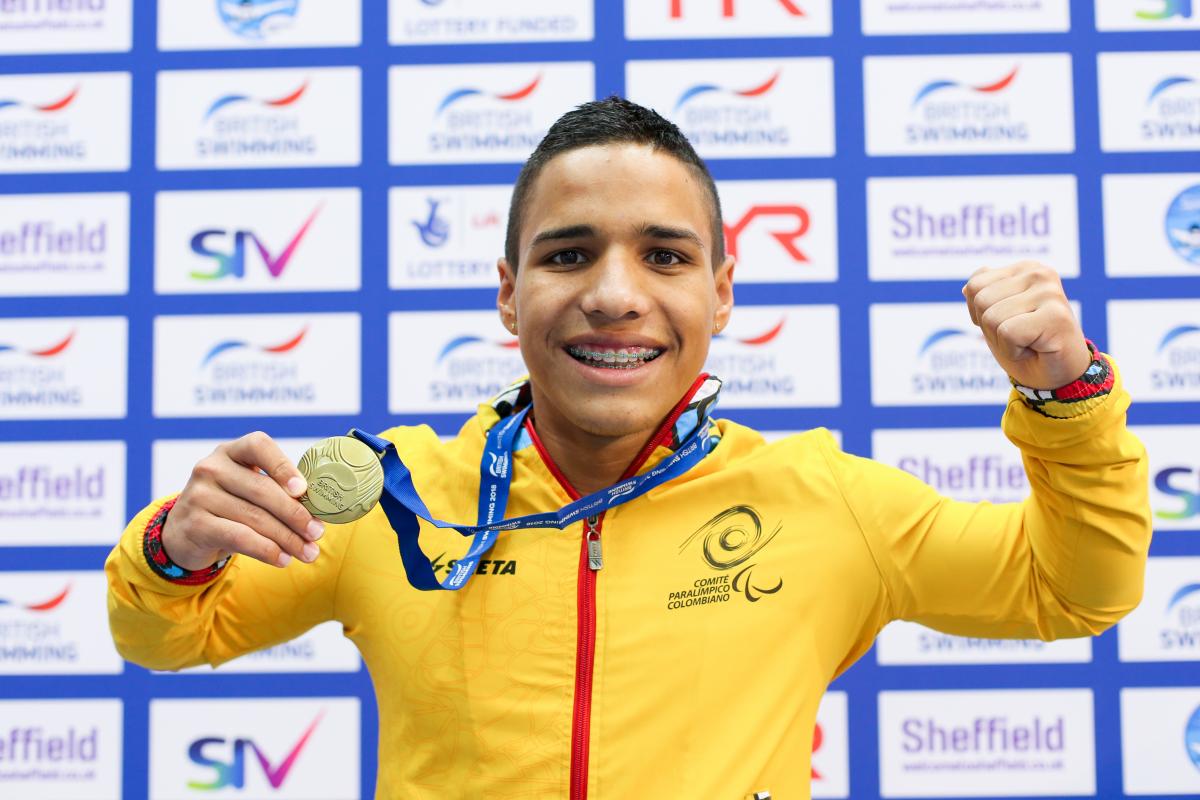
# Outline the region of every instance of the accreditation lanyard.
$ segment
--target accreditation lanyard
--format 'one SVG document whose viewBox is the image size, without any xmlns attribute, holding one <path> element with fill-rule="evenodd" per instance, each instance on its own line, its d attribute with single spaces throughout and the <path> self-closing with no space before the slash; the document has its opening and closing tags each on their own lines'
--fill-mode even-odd
<svg viewBox="0 0 1200 800">
<path fill-rule="evenodd" d="M 503 518 L 510 490 L 514 442 L 530 410 L 529 406 L 497 423 L 489 431 L 481 460 L 478 522 L 475 526 L 452 523 L 434 517 L 416 491 L 410 471 L 399 457 L 394 443 L 354 428 L 350 433 L 380 454 L 385 477 L 380 503 L 397 537 L 399 550 L 409 582 L 419 590 L 457 590 L 463 587 L 475 572 L 478 562 L 492 547 L 501 531 L 525 528 L 563 528 L 589 516 L 596 515 L 628 502 L 683 474 L 705 457 L 718 441 L 709 436 L 711 402 L 696 426 L 674 453 L 647 472 L 579 499 L 555 511 L 538 513 L 507 519 Z M 419 517 L 439 528 L 451 528 L 472 539 L 468 552 L 458 559 L 446 578 L 439 582 L 433 565 L 418 545 Z"/>
</svg>

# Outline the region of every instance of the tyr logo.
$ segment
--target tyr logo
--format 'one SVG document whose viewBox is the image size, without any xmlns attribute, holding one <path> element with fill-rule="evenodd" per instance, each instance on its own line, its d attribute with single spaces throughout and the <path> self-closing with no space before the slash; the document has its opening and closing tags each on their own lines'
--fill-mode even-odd
<svg viewBox="0 0 1200 800">
<path fill-rule="evenodd" d="M 763 596 L 776 594 L 784 585 L 781 577 L 773 586 L 765 587 L 753 583 L 752 572 L 757 563 L 750 563 L 775 537 L 780 532 L 782 525 L 777 525 L 771 533 L 764 535 L 760 516 L 753 507 L 740 505 L 731 507 L 712 518 L 686 539 L 678 549 L 681 554 L 697 539 L 701 540 L 703 560 L 713 569 L 725 573 L 740 567 L 733 577 L 731 587 L 733 592 L 740 592 L 751 603 L 759 601 Z"/>
<path fill-rule="evenodd" d="M 805 12 L 792 0 L 777 0 L 787 13 L 793 16 L 805 16 Z M 736 16 L 736 0 L 722 0 L 722 18 L 732 18 Z M 670 18 L 678 19 L 683 17 L 683 0 L 670 0 Z"/>
<path fill-rule="evenodd" d="M 777 222 L 781 229 L 770 231 L 769 235 L 777 241 L 795 262 L 808 264 L 809 258 L 796 244 L 797 240 L 806 235 L 811 227 L 811 218 L 807 209 L 798 205 L 754 205 L 738 221 L 724 224 L 727 253 L 734 257 L 738 256 L 739 237 L 751 223 L 759 216 L 781 218 Z"/>
</svg>

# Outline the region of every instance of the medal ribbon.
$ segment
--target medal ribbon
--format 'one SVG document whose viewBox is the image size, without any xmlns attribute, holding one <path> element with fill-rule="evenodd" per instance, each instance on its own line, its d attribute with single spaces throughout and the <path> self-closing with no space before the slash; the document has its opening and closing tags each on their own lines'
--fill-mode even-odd
<svg viewBox="0 0 1200 800">
<path fill-rule="evenodd" d="M 489 431 L 481 460 L 478 525 L 466 525 L 449 522 L 434 517 L 416 491 L 410 471 L 400 458 L 393 443 L 357 429 L 349 433 L 381 454 L 385 478 L 380 503 L 397 537 L 399 550 L 409 582 L 419 590 L 460 590 L 475 572 L 478 562 L 493 546 L 501 531 L 525 528 L 562 528 L 630 501 L 683 474 L 704 458 L 717 442 L 710 437 L 710 414 L 715 403 L 708 403 L 699 422 L 674 453 L 647 472 L 581 498 L 555 511 L 504 519 L 511 482 L 513 444 L 532 406 L 526 407 L 495 424 Z M 439 582 L 431 562 L 418 545 L 419 517 L 439 528 L 451 528 L 473 540 L 467 554 L 459 558 L 447 577 Z"/>
</svg>

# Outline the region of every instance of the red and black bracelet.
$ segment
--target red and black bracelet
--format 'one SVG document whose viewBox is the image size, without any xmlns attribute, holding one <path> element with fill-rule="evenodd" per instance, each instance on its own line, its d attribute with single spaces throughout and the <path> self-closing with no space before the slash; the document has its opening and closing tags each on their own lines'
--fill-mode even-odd
<svg viewBox="0 0 1200 800">
<path fill-rule="evenodd" d="M 1010 379 L 1014 388 L 1021 394 L 1024 401 L 1030 408 L 1047 417 L 1062 419 L 1080 416 L 1100 404 L 1113 388 L 1115 376 L 1110 363 L 1105 355 L 1099 351 L 1090 339 L 1086 343 L 1092 355 L 1092 361 L 1081 377 L 1074 382 L 1053 390 L 1042 390 L 1025 387 Z"/>
<path fill-rule="evenodd" d="M 162 543 L 162 532 L 168 514 L 175 503 L 175 497 L 165 503 L 162 507 L 150 520 L 143 534 L 143 552 L 150 569 L 164 579 L 180 585 L 200 585 L 215 579 L 220 573 L 229 560 L 228 556 L 207 568 L 196 570 L 188 570 L 174 563 L 167 554 Z"/>
</svg>

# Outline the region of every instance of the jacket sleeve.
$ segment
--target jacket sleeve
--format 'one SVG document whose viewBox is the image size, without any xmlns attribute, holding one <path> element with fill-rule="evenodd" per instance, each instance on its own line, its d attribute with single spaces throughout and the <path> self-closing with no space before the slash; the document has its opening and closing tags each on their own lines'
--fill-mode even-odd
<svg viewBox="0 0 1200 800">
<path fill-rule="evenodd" d="M 1024 502 L 1008 504 L 968 503 L 950 500 L 900 469 L 846 455 L 835 458 L 833 467 L 846 501 L 857 520 L 885 588 L 892 618 L 914 621 L 951 634 L 998 638 L 1057 638 L 1100 634 L 1135 607 L 1141 599 L 1151 526 L 1148 492 L 1148 460 L 1143 446 L 1124 426 L 1129 400 L 1118 375 L 1109 396 L 1083 415 L 1067 419 L 1045 418 L 1027 406 L 1016 391 L 1011 394 L 1003 421 L 1004 434 L 1021 450 L 1032 493 Z"/>
<path fill-rule="evenodd" d="M 143 551 L 143 533 L 168 497 L 145 508 L 130 523 L 104 565 L 108 584 L 108 609 L 111 632 L 118 652 L 128 660 L 151 669 L 174 670 L 205 663 L 215 666 L 246 653 L 290 640 L 319 623 L 335 618 L 335 598 L 342 557 L 353 526 L 330 526 L 320 542 L 321 553 L 312 565 L 293 560 L 285 569 L 276 568 L 237 554 L 211 582 L 196 586 L 175 584 L 150 569 Z"/>
</svg>

